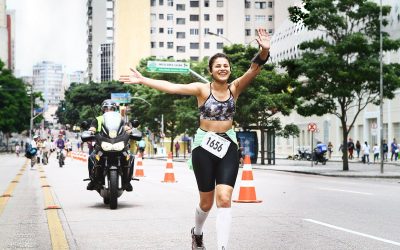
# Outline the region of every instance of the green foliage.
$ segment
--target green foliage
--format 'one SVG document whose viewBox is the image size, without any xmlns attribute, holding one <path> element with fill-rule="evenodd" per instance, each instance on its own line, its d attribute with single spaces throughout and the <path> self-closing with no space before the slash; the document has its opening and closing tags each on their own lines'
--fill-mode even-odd
<svg viewBox="0 0 400 250">
<path fill-rule="evenodd" d="M 294 93 L 299 99 L 297 112 L 304 116 L 334 114 L 342 121 L 344 143 L 347 139 L 348 134 L 361 111 L 370 103 L 379 104 L 380 82 L 379 40 L 380 32 L 380 25 L 379 18 L 380 8 L 376 3 L 365 0 L 350 1 L 346 0 L 331 1 L 323 0 L 303 0 L 304 8 L 294 7 L 289 8 L 291 21 L 301 22 L 310 30 L 317 30 L 322 31 L 323 35 L 316 39 L 302 43 L 300 48 L 303 52 L 301 59 L 283 61 L 282 65 L 288 70 L 289 76 L 293 78 L 295 83 L 302 87 L 295 88 Z M 400 85 L 400 68 L 398 64 L 384 64 L 383 69 L 383 78 L 384 86 L 383 96 L 390 99 L 394 97 L 394 92 Z M 382 32 L 383 42 L 383 51 L 399 50 L 400 46 L 400 40 L 391 40 L 386 32 Z M 382 13 L 384 18 L 390 11 L 390 6 L 383 6 Z M 344 171 L 347 165 L 347 154 L 344 164 Z M 387 25 L 387 20 L 383 20 L 383 24 Z M 300 83 L 297 79 L 306 79 Z M 351 120 L 348 114 L 351 109 Z"/>
<path fill-rule="evenodd" d="M 4 68 L 4 64 L 0 59 L 0 130 L 8 135 L 13 132 L 21 132 L 29 128 L 30 120 L 30 98 L 27 93 L 27 89 L 25 85 L 21 79 L 15 78 L 10 70 Z"/>
</svg>

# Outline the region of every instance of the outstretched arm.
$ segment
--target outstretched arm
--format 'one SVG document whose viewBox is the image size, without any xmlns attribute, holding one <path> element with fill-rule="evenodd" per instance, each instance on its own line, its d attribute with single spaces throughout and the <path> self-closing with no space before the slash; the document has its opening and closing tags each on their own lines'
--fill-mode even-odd
<svg viewBox="0 0 400 250">
<path fill-rule="evenodd" d="M 120 76 L 119 81 L 129 84 L 142 84 L 154 89 L 167 93 L 172 94 L 190 95 L 199 96 L 201 83 L 196 83 L 198 82 L 187 84 L 176 84 L 163 80 L 158 80 L 145 77 L 142 76 L 141 73 L 136 70 L 131 68 L 132 74 L 130 75 L 126 75 Z"/>
<path fill-rule="evenodd" d="M 236 89 L 236 97 L 238 97 L 251 82 L 260 72 L 263 64 L 267 61 L 269 57 L 270 43 L 270 37 L 265 29 L 257 29 L 258 35 L 256 40 L 260 48 L 260 50 L 256 56 L 252 61 L 250 68 L 240 77 L 233 81 L 233 83 Z"/>
</svg>

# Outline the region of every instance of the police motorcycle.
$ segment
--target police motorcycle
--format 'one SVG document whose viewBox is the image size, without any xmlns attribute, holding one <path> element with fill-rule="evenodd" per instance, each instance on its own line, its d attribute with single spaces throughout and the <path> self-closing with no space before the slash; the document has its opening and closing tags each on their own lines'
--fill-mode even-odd
<svg viewBox="0 0 400 250">
<path fill-rule="evenodd" d="M 101 126 L 101 131 L 95 134 L 90 131 L 86 131 L 82 132 L 81 138 L 83 142 L 95 141 L 95 147 L 94 149 L 96 153 L 94 157 L 89 157 L 88 161 L 93 161 L 94 168 L 93 168 L 95 180 L 97 184 L 96 190 L 103 198 L 104 204 L 110 205 L 110 209 L 116 209 L 118 206 L 118 197 L 120 197 L 125 189 L 124 184 L 131 181 L 134 165 L 134 155 L 129 152 L 130 145 L 128 140 L 134 140 L 138 141 L 142 138 L 142 134 L 137 128 L 140 123 L 136 120 L 132 121 L 133 128 L 131 133 L 126 132 L 124 128 L 125 125 L 121 118 L 121 115 L 117 112 L 107 112 L 103 114 L 103 122 Z M 81 126 L 81 127 L 87 130 L 89 126 L 85 121 Z"/>
<path fill-rule="evenodd" d="M 326 163 L 328 160 L 325 156 L 327 151 L 327 147 L 326 144 L 319 142 L 318 143 L 315 149 L 314 148 L 313 158 L 314 164 L 317 165 L 318 163 L 322 163 L 322 165 L 326 165 Z"/>
</svg>

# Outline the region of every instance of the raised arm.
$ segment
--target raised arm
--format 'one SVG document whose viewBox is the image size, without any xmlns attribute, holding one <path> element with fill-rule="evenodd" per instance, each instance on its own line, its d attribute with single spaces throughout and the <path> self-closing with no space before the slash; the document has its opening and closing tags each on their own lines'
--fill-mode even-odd
<svg viewBox="0 0 400 250">
<path fill-rule="evenodd" d="M 251 82 L 260 72 L 263 64 L 264 65 L 269 58 L 270 42 L 270 37 L 265 29 L 257 29 L 258 35 L 256 40 L 260 48 L 260 50 L 254 58 L 252 59 L 250 67 L 242 76 L 233 81 L 233 85 L 234 85 L 236 90 L 235 94 L 237 98 Z"/>
<path fill-rule="evenodd" d="M 130 75 L 124 75 L 119 78 L 119 81 L 129 84 L 142 84 L 154 89 L 167 93 L 172 94 L 190 95 L 197 96 L 200 94 L 200 89 L 201 83 L 196 82 L 188 84 L 177 84 L 173 83 L 163 80 L 158 80 L 145 77 L 142 76 L 141 73 L 136 70 L 131 68 L 132 74 Z"/>
</svg>

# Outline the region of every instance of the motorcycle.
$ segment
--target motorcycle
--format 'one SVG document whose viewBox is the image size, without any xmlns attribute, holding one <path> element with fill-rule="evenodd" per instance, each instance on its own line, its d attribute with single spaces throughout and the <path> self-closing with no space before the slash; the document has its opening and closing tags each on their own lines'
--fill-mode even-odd
<svg viewBox="0 0 400 250">
<path fill-rule="evenodd" d="M 57 148 L 57 158 L 59 161 L 59 166 L 60 168 L 64 166 L 62 165 L 65 165 L 65 161 L 64 163 L 65 157 L 63 151 L 63 149 Z"/>
<path fill-rule="evenodd" d="M 307 149 L 303 149 L 303 150 L 298 149 L 298 154 L 295 155 L 293 159 L 296 160 L 307 160 L 307 161 L 311 160 L 311 153 L 309 153 Z"/>
<path fill-rule="evenodd" d="M 109 205 L 110 209 L 116 209 L 118 206 L 118 199 L 122 194 L 125 189 L 125 184 L 129 183 L 132 178 L 134 163 L 134 155 L 129 152 L 130 145 L 128 140 L 134 140 L 139 141 L 142 137 L 142 133 L 136 129 L 140 123 L 136 120 L 132 121 L 133 128 L 131 133 L 127 133 L 124 128 L 124 122 L 122 122 L 121 115 L 117 112 L 107 112 L 103 114 L 103 124 L 100 132 L 94 134 L 90 131 L 86 131 L 82 132 L 81 138 L 83 142 L 96 141 L 94 152 L 88 159 L 93 165 L 93 175 L 97 185 L 96 190 L 103 198 L 103 203 Z M 87 123 L 80 126 L 86 129 L 88 128 Z"/>
<path fill-rule="evenodd" d="M 318 163 L 322 163 L 322 165 L 326 165 L 326 163 L 328 160 L 325 156 L 327 151 L 321 151 L 316 148 L 314 149 L 313 158 L 314 164 L 317 165 Z"/>
</svg>

